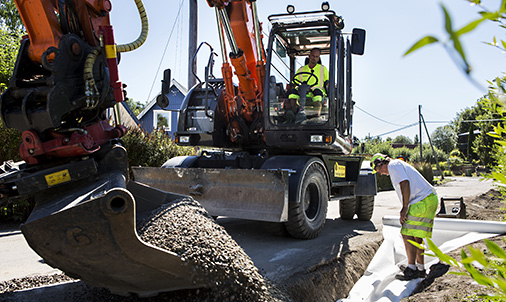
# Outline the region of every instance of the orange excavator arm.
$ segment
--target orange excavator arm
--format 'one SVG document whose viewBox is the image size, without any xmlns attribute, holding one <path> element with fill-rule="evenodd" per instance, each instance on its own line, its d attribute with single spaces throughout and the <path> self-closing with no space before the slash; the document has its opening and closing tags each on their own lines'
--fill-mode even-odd
<svg viewBox="0 0 506 302">
<path fill-rule="evenodd" d="M 262 98 L 264 89 L 265 71 L 264 52 L 261 39 L 261 29 L 256 10 L 256 1 L 248 0 L 207 0 L 209 5 L 215 8 L 218 21 L 222 53 L 224 60 L 222 71 L 226 87 L 227 116 L 229 121 L 237 117 L 241 118 L 247 125 L 261 117 L 263 110 L 263 103 Z M 235 94 L 232 81 L 232 72 L 230 62 L 239 81 L 239 93 Z M 231 138 L 234 142 L 236 133 L 246 132 L 238 126 L 232 126 Z M 225 35 L 229 43 L 230 51 L 229 57 L 226 55 Z M 238 97 L 241 102 L 241 108 L 236 107 Z"/>
<path fill-rule="evenodd" d="M 15 0 L 18 11 L 27 31 L 30 41 L 30 45 L 28 49 L 29 57 L 33 62 L 41 63 L 41 59 L 44 52 L 50 47 L 58 47 L 60 41 L 63 35 L 71 31 L 73 27 L 80 26 L 79 30 L 82 32 L 87 43 L 92 46 L 99 46 L 99 41 L 97 35 L 100 26 L 110 25 L 109 14 L 112 7 L 109 0 L 101 0 L 67 1 L 65 8 L 58 5 L 58 0 Z M 59 17 L 68 13 L 68 9 L 73 11 L 78 19 L 73 22 L 63 23 L 58 22 Z"/>
</svg>

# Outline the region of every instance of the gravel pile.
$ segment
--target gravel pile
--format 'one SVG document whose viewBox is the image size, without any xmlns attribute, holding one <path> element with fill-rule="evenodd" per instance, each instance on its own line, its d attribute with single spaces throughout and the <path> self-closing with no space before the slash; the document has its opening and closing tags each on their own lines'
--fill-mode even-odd
<svg viewBox="0 0 506 302">
<path fill-rule="evenodd" d="M 31 277 L 17 278 L 2 282 L 0 282 L 0 294 L 8 292 L 11 292 L 29 288 L 33 288 L 48 285 L 66 282 L 76 280 L 69 277 L 64 274 L 54 274 L 50 275 L 38 276 Z"/>
<path fill-rule="evenodd" d="M 218 225 L 199 203 L 190 198 L 184 198 L 175 202 L 167 204 L 156 210 L 147 218 L 139 224 L 137 231 L 142 240 L 161 248 L 174 252 L 189 262 L 194 268 L 201 281 L 206 282 L 210 286 L 204 289 L 179 291 L 162 295 L 168 298 L 174 294 L 178 295 L 178 301 L 279 301 L 286 300 L 274 287 L 269 285 L 260 274 L 250 258 L 225 230 L 222 226 Z"/>
<path fill-rule="evenodd" d="M 210 285 L 205 288 L 167 292 L 148 298 L 140 298 L 135 295 L 121 296 L 112 294 L 106 289 L 91 286 L 62 274 L 35 276 L 0 282 L 0 301 L 26 301 L 19 295 L 20 300 L 15 299 L 15 292 L 25 289 L 31 289 L 71 281 L 75 281 L 67 291 L 54 293 L 46 290 L 45 298 L 39 301 L 50 301 L 61 300 L 77 302 L 85 301 L 90 302 L 102 301 L 121 302 L 141 302 L 162 301 L 176 302 L 214 301 L 218 302 L 235 301 L 247 302 L 252 301 L 258 302 L 291 301 L 284 294 L 262 277 L 250 258 L 244 251 L 231 237 L 222 226 L 218 225 L 200 204 L 191 198 L 183 198 L 172 203 L 166 204 L 156 210 L 147 218 L 137 225 L 137 231 L 142 240 L 153 245 L 173 252 L 184 258 L 194 269 L 196 273 L 201 278 L 196 282 L 203 282 Z"/>
</svg>

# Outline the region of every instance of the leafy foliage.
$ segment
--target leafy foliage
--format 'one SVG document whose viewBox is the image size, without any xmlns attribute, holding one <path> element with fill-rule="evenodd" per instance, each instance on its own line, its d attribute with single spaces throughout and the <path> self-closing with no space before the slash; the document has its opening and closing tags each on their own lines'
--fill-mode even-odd
<svg viewBox="0 0 506 302">
<path fill-rule="evenodd" d="M 462 271 L 453 274 L 464 275 L 468 275 L 479 284 L 484 285 L 497 294 L 491 295 L 484 295 L 484 297 L 497 301 L 501 301 L 506 298 L 506 252 L 500 248 L 497 244 L 489 240 L 485 239 L 484 240 L 488 250 L 484 251 L 468 246 L 469 256 L 463 248 L 461 251 L 461 262 L 450 256 L 444 253 L 429 239 L 427 239 L 427 246 L 421 245 L 413 241 L 408 241 L 412 244 L 423 250 L 431 250 L 424 255 L 440 258 L 438 259 Z M 474 263 L 482 267 L 477 268 Z"/>
<path fill-rule="evenodd" d="M 413 142 L 409 137 L 401 135 L 398 135 L 400 136 L 395 137 L 392 142 L 394 143 L 407 144 L 412 144 Z"/>
<path fill-rule="evenodd" d="M 451 17 L 445 6 L 441 4 L 441 8 L 445 17 L 445 29 L 448 36 L 446 40 L 441 39 L 430 35 L 424 37 L 418 41 L 405 52 L 404 56 L 408 55 L 421 48 L 434 43 L 440 43 L 445 48 L 452 58 L 468 76 L 472 70 L 468 61 L 460 40 L 462 36 L 473 31 L 481 24 L 485 21 L 500 22 L 506 18 L 506 2 L 502 0 L 499 7 L 496 11 L 489 11 L 482 5 L 481 1 L 475 0 L 466 0 L 474 5 L 479 5 L 482 10 L 480 13 L 480 18 L 473 20 L 459 29 L 454 29 Z M 487 43 L 504 51 L 506 49 L 506 43 L 502 40 L 498 44 L 496 37 L 493 37 L 493 42 Z M 499 26 L 504 28 L 504 24 Z"/>
<path fill-rule="evenodd" d="M 135 129 L 130 129 L 122 139 L 125 147 L 128 153 L 128 158 L 129 166 L 141 166 L 160 167 L 169 159 L 175 156 L 188 155 L 196 154 L 193 148 L 177 146 L 163 131 L 154 130 L 152 133 L 147 133 L 137 128 Z"/>
<path fill-rule="evenodd" d="M 2 48 L 2 52 L 0 52 L 0 92 L 2 92 L 6 89 L 13 72 L 16 59 L 18 51 L 19 43 L 22 32 L 18 31 L 13 32 L 9 30 L 4 26 L 0 24 L 0 47 Z"/>
<path fill-rule="evenodd" d="M 484 156 L 496 154 L 491 157 L 496 161 L 489 163 L 494 167 L 490 177 L 498 184 L 499 190 L 505 193 L 506 177 L 506 129 L 504 125 L 506 121 L 506 112 L 504 108 L 506 104 L 506 76 L 495 78 L 495 83 L 490 82 L 488 94 L 479 103 L 477 112 L 468 112 L 476 115 L 472 118 L 467 117 L 466 119 L 479 119 L 480 134 L 472 144 L 473 148 L 482 161 L 490 160 Z M 477 249 L 469 248 L 470 256 L 462 249 L 461 255 L 462 263 L 443 253 L 439 249 L 433 242 L 428 239 L 428 248 L 433 252 L 432 256 L 436 256 L 442 261 L 454 266 L 465 269 L 467 273 L 461 272 L 461 274 L 468 275 L 478 283 L 484 285 L 497 292 L 497 294 L 486 298 L 492 300 L 506 300 L 506 252 L 490 240 L 485 240 L 488 249 L 486 253 Z M 466 74 L 472 73 L 459 39 L 461 36 L 474 30 L 480 24 L 485 21 L 497 22 L 501 28 L 506 29 L 504 22 L 506 18 L 506 0 L 500 1 L 500 7 L 495 11 L 489 11 L 482 6 L 480 0 L 466 0 L 469 2 L 478 5 L 483 9 L 480 13 L 480 17 L 456 31 L 452 28 L 451 19 L 446 9 L 442 6 L 445 16 L 445 27 L 450 39 L 453 43 L 453 48 L 449 49 L 447 45 L 443 44 L 454 57 L 459 55 L 460 61 L 464 63 L 462 67 Z M 405 55 L 431 43 L 438 42 L 425 39 L 417 42 Z M 506 42 L 501 39 L 499 44 L 494 36 L 493 42 L 488 44 L 504 51 L 506 50 Z M 479 263 L 483 268 L 478 270 L 472 263 Z M 425 248 L 414 242 L 410 242 L 420 248 Z M 468 131 L 472 131 L 473 126 L 469 125 Z M 495 132 L 490 132 L 491 126 Z M 490 142 L 491 137 L 496 141 Z M 500 123 L 493 120 L 500 119 Z M 457 133 L 462 133 L 460 128 Z"/>
<path fill-rule="evenodd" d="M 143 111 L 146 105 L 142 103 L 137 101 L 137 102 L 130 98 L 126 98 L 125 101 L 134 114 L 137 116 Z"/>
<path fill-rule="evenodd" d="M 16 31 L 23 30 L 24 26 L 18 12 L 15 4 L 13 0 L 0 0 L 0 25 L 5 25 L 9 30 Z"/>
<path fill-rule="evenodd" d="M 445 125 L 437 128 L 434 131 L 431 135 L 431 140 L 435 147 L 442 150 L 449 152 L 455 149 L 457 141 L 457 136 L 453 128 L 449 125 Z"/>
<path fill-rule="evenodd" d="M 21 143 L 21 136 L 20 132 L 15 129 L 10 128 L 6 128 L 0 120 L 0 140 L 2 143 L 0 146 L 0 164 L 6 161 L 11 160 L 17 161 L 21 160 L 19 153 L 19 147 Z"/>
</svg>

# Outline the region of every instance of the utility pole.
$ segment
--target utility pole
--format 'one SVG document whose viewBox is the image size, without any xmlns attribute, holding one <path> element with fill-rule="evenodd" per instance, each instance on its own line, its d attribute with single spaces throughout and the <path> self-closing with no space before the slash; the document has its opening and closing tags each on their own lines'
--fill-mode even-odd
<svg viewBox="0 0 506 302">
<path fill-rule="evenodd" d="M 194 54 L 195 54 L 197 46 L 198 34 L 197 36 L 198 24 L 198 7 L 197 0 L 189 0 L 189 37 L 188 60 L 188 90 L 192 88 L 196 83 L 196 79 L 193 73 L 194 69 L 196 72 L 197 60 L 195 57 L 195 61 L 192 62 Z"/>
<path fill-rule="evenodd" d="M 419 105 L 419 139 L 420 157 L 420 161 L 423 161 L 422 141 L 422 122 L 421 105 Z"/>
</svg>

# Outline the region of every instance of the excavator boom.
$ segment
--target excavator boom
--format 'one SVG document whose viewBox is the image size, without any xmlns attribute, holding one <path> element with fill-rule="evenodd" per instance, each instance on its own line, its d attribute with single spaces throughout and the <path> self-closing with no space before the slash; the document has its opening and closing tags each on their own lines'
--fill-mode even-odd
<svg viewBox="0 0 506 302">
<path fill-rule="evenodd" d="M 106 110 L 123 100 L 124 92 L 117 73 L 117 52 L 129 51 L 141 46 L 147 35 L 147 17 L 141 0 L 135 0 L 143 25 L 139 39 L 127 45 L 116 45 L 109 19 L 112 6 L 110 0 L 39 0 L 29 1 L 15 0 L 29 37 L 23 39 L 12 78 L 0 101 L 1 118 L 6 127 L 18 129 L 22 134 L 21 156 L 24 161 L 16 163 L 9 161 L 0 166 L 0 204 L 28 199 L 37 205 L 21 229 L 29 245 L 50 265 L 60 269 L 70 276 L 121 294 L 135 293 L 145 296 L 167 291 L 211 286 L 211 280 L 205 280 L 195 263 L 172 250 L 171 246 L 163 248 L 140 235 L 143 229 L 157 221 L 152 212 L 191 198 L 186 196 L 164 192 L 133 181 L 129 179 L 127 154 L 119 139 L 127 130 L 123 125 L 110 125 Z M 202 208 L 202 219 L 207 219 Z"/>
</svg>

